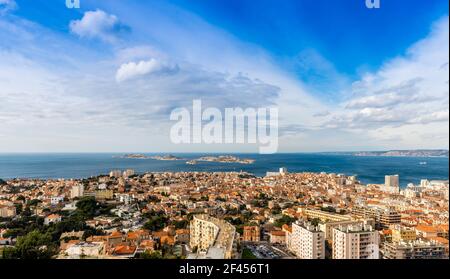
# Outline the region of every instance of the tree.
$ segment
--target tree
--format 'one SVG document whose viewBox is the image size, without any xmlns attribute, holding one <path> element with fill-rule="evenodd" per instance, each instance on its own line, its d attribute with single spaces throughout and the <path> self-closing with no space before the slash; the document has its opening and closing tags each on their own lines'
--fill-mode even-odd
<svg viewBox="0 0 450 279">
<path fill-rule="evenodd" d="M 94 197 L 83 197 L 83 198 L 79 200 L 76 204 L 77 209 L 76 213 L 86 218 L 90 218 L 94 217 L 98 208 L 97 202 Z"/>
<path fill-rule="evenodd" d="M 161 253 L 160 251 L 156 251 L 149 253 L 151 252 L 145 251 L 147 252 L 142 253 L 140 257 L 140 258 L 145 259 L 161 259 L 163 258 Z"/>
<path fill-rule="evenodd" d="M 315 218 L 311 220 L 311 224 L 314 226 L 318 226 L 321 220 L 319 218 Z"/>
<path fill-rule="evenodd" d="M 22 237 L 19 237 L 15 246 L 12 250 L 8 250 L 5 256 L 9 258 L 32 259 L 50 259 L 54 255 L 55 255 L 57 250 L 55 245 L 52 242 L 52 237 L 48 234 L 44 234 L 38 231 L 39 230 L 35 230 Z"/>
</svg>

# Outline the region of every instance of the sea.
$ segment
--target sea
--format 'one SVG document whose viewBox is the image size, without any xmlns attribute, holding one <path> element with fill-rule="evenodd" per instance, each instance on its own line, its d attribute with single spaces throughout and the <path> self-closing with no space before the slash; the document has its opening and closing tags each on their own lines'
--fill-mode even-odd
<svg viewBox="0 0 450 279">
<path fill-rule="evenodd" d="M 393 157 L 357 156 L 346 154 L 312 153 L 278 154 L 265 155 L 257 154 L 201 154 L 197 153 L 181 154 L 173 153 L 172 155 L 188 160 L 194 159 L 204 156 L 232 155 L 241 158 L 248 158 L 256 161 L 252 164 L 206 162 L 199 162 L 195 165 L 186 164 L 186 160 L 168 161 L 149 159 L 140 159 L 122 158 L 123 153 L 102 153 L 96 154 L 92 153 L 66 154 L 59 153 L 45 154 L 0 154 L 0 178 L 4 180 L 15 178 L 63 179 L 78 178 L 85 178 L 108 173 L 112 170 L 134 169 L 137 173 L 154 172 L 219 172 L 242 171 L 251 173 L 257 176 L 263 176 L 269 171 L 277 171 L 283 166 L 290 172 L 321 172 L 351 175 L 357 175 L 359 180 L 364 184 L 375 183 L 384 183 L 384 175 L 399 174 L 401 187 L 405 187 L 409 183 L 419 184 L 421 179 L 436 180 L 449 180 L 449 159 L 442 157 Z M 168 154 L 142 153 L 147 156 L 164 155 Z"/>
</svg>

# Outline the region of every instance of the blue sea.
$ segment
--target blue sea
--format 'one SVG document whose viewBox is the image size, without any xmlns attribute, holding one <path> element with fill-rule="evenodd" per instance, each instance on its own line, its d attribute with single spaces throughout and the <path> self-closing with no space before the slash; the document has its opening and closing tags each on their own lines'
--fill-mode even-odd
<svg viewBox="0 0 450 279">
<path fill-rule="evenodd" d="M 385 174 L 400 174 L 400 183 L 404 187 L 409 183 L 419 183 L 421 179 L 438 180 L 448 180 L 449 174 L 449 158 L 387 157 L 366 157 L 340 154 L 308 153 L 261 155 L 257 154 L 232 154 L 238 157 L 256 159 L 255 163 L 247 165 L 231 163 L 199 162 L 195 165 L 188 165 L 183 161 L 164 161 L 149 159 L 135 159 L 117 158 L 124 154 L 103 153 L 101 154 L 0 154 L 0 178 L 4 179 L 19 178 L 84 178 L 101 174 L 106 174 L 115 169 L 134 169 L 137 173 L 168 171 L 204 171 L 208 172 L 217 171 L 244 171 L 252 173 L 257 176 L 264 176 L 267 171 L 276 171 L 281 167 L 286 167 L 289 172 L 316 172 L 339 173 L 350 175 L 357 175 L 363 183 L 383 183 Z M 216 156 L 224 154 L 171 154 L 181 158 L 193 159 L 203 156 Z M 149 156 L 165 154 L 153 154 L 145 153 Z"/>
</svg>

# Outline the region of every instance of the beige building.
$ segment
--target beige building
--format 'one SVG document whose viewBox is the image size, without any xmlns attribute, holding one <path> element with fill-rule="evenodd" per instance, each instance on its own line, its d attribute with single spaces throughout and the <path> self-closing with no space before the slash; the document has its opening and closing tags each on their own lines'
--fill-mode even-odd
<svg viewBox="0 0 450 279">
<path fill-rule="evenodd" d="M 78 184 L 80 185 L 76 185 L 72 186 L 70 194 L 70 198 L 72 199 L 78 197 L 83 197 L 84 195 L 84 185 L 82 184 Z"/>
<path fill-rule="evenodd" d="M 323 211 L 319 210 L 309 209 L 304 208 L 306 209 L 301 209 L 301 213 L 305 215 L 306 217 L 310 219 L 319 218 L 321 221 L 326 222 L 331 221 L 335 222 L 342 221 L 347 221 L 352 220 L 351 216 L 347 215 L 344 215 L 333 213 Z"/>
<path fill-rule="evenodd" d="M 339 227 L 333 229 L 333 248 L 332 255 L 333 259 L 379 259 L 379 239 L 378 232 L 374 230 L 371 226 L 365 225 L 356 225 L 354 226 Z"/>
<path fill-rule="evenodd" d="M 16 216 L 16 208 L 17 207 L 13 206 L 0 205 L 0 217 L 4 218 L 8 218 Z"/>
<path fill-rule="evenodd" d="M 189 258 L 193 259 L 198 258 L 225 259 L 235 258 L 237 255 L 237 242 L 238 238 L 236 234 L 236 228 L 224 220 L 217 219 L 204 214 L 194 216 L 190 224 L 190 245 L 192 249 L 197 249 L 196 253 L 189 255 Z"/>
<path fill-rule="evenodd" d="M 388 208 L 373 206 L 369 206 L 367 207 L 356 207 L 352 209 L 352 214 L 357 218 L 366 219 L 370 218 L 375 220 L 375 227 L 377 228 L 386 229 L 393 225 L 401 223 L 401 216 L 396 210 Z"/>
<path fill-rule="evenodd" d="M 244 226 L 243 231 L 243 241 L 254 242 L 259 242 L 260 240 L 260 230 L 259 226 Z"/>
<path fill-rule="evenodd" d="M 400 191 L 399 184 L 399 175 L 386 175 L 385 178 L 385 182 L 380 189 L 385 192 L 392 193 L 397 193 L 397 195 Z"/>
<path fill-rule="evenodd" d="M 416 235 L 416 231 L 412 228 L 397 225 L 392 228 L 392 241 L 395 242 L 405 241 L 407 242 L 416 240 L 417 236 Z"/>
<path fill-rule="evenodd" d="M 445 246 L 437 242 L 433 241 L 425 241 L 420 240 L 416 241 L 400 242 L 384 243 L 383 255 L 384 254 L 383 258 L 388 259 L 443 259 L 447 257 L 445 251 Z"/>
<path fill-rule="evenodd" d="M 290 247 L 292 251 L 298 258 L 303 259 L 325 259 L 325 233 L 319 230 L 319 228 L 308 223 L 296 222 L 292 224 L 292 232 L 290 236 Z"/>
<path fill-rule="evenodd" d="M 342 226 L 348 226 L 361 224 L 365 224 L 373 226 L 375 225 L 375 221 L 372 219 L 363 219 L 359 220 L 350 220 L 321 223 L 319 226 L 320 230 L 324 232 L 325 236 L 325 240 L 332 241 L 333 235 L 333 229 Z"/>
</svg>

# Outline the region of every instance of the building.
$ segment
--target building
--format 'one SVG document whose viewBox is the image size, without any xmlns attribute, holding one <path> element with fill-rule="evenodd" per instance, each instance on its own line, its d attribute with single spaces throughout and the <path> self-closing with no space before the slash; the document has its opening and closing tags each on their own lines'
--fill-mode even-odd
<svg viewBox="0 0 450 279">
<path fill-rule="evenodd" d="M 71 194 L 70 195 L 71 199 L 73 199 L 79 197 L 83 197 L 84 195 L 84 185 L 82 184 L 78 184 L 80 185 L 76 185 L 72 186 L 71 190 Z"/>
<path fill-rule="evenodd" d="M 235 227 L 226 221 L 211 217 L 204 214 L 200 214 L 194 216 L 190 224 L 190 246 L 195 253 L 188 256 L 188 258 L 195 259 L 201 258 L 212 259 L 229 259 L 237 257 L 237 241 L 238 239 Z"/>
<path fill-rule="evenodd" d="M 281 167 L 278 172 L 268 172 L 266 173 L 266 177 L 270 177 L 279 176 L 286 175 L 288 172 L 286 168 L 285 167 Z"/>
<path fill-rule="evenodd" d="M 269 233 L 269 242 L 272 244 L 286 244 L 286 233 L 287 232 L 278 230 L 274 230 Z"/>
<path fill-rule="evenodd" d="M 324 232 L 325 236 L 325 240 L 332 241 L 333 235 L 333 229 L 342 226 L 348 226 L 361 224 L 365 224 L 370 225 L 374 227 L 376 222 L 372 219 L 364 219 L 360 220 L 354 220 L 334 221 L 319 224 L 319 226 L 320 230 Z"/>
<path fill-rule="evenodd" d="M 57 223 L 61 222 L 62 218 L 60 215 L 56 214 L 51 214 L 44 218 L 44 225 L 56 224 Z"/>
<path fill-rule="evenodd" d="M 122 172 L 119 170 L 114 170 L 110 172 L 109 176 L 111 177 L 118 178 L 122 176 Z"/>
<path fill-rule="evenodd" d="M 254 242 L 259 242 L 260 240 L 260 230 L 259 226 L 244 226 L 243 231 L 243 241 Z"/>
<path fill-rule="evenodd" d="M 5 218 L 10 218 L 16 216 L 16 207 L 14 206 L 0 205 L 0 217 Z"/>
<path fill-rule="evenodd" d="M 385 178 L 385 182 L 383 186 L 380 189 L 385 192 L 392 193 L 398 193 L 400 192 L 399 183 L 399 175 L 386 175 Z"/>
<path fill-rule="evenodd" d="M 123 172 L 123 177 L 126 178 L 130 177 L 131 176 L 135 175 L 135 171 L 131 169 L 127 169 L 127 170 Z"/>
<path fill-rule="evenodd" d="M 90 258 L 98 258 L 105 254 L 105 246 L 104 242 L 90 242 L 92 243 L 85 242 L 82 242 L 75 244 L 68 247 L 62 254 L 59 258 L 75 259 Z"/>
<path fill-rule="evenodd" d="M 324 222 L 333 221 L 333 222 L 344 221 L 348 221 L 352 220 L 352 217 L 348 215 L 343 215 L 319 210 L 309 209 L 308 209 L 304 208 L 306 209 L 301 209 L 301 213 L 310 219 L 314 219 L 317 218 Z"/>
<path fill-rule="evenodd" d="M 429 241 L 417 240 L 418 241 L 399 242 L 385 243 L 383 251 L 383 258 L 388 259 L 442 259 L 446 258 L 445 250 L 445 246 L 437 242 L 433 241 Z"/>
<path fill-rule="evenodd" d="M 371 226 L 365 225 L 357 225 L 353 226 L 339 227 L 333 229 L 333 244 L 332 259 L 379 259 L 379 239 L 378 232 L 374 230 Z"/>
<path fill-rule="evenodd" d="M 401 216 L 396 210 L 389 208 L 378 207 L 372 206 L 367 207 L 355 207 L 352 209 L 352 213 L 356 218 L 365 219 L 371 218 L 375 220 L 375 227 L 378 229 L 386 229 L 393 225 L 401 223 Z"/>
<path fill-rule="evenodd" d="M 55 196 L 51 197 L 50 201 L 51 205 L 57 205 L 62 202 L 64 201 L 64 196 Z"/>
<path fill-rule="evenodd" d="M 293 223 L 292 226 L 291 242 L 290 246 L 292 251 L 298 258 L 303 259 L 325 259 L 325 232 L 320 231 L 318 227 L 314 226 L 307 222 L 302 223 L 297 221 L 298 222 Z"/>
<path fill-rule="evenodd" d="M 8 206 L 0 205 L 0 217 L 7 218 L 14 217 L 16 214 L 16 207 L 14 206 Z"/>
<path fill-rule="evenodd" d="M 416 231 L 412 228 L 397 225 L 393 227 L 392 232 L 392 241 L 394 242 L 398 242 L 403 241 L 407 242 L 416 240 L 417 236 L 416 235 Z"/>
</svg>

